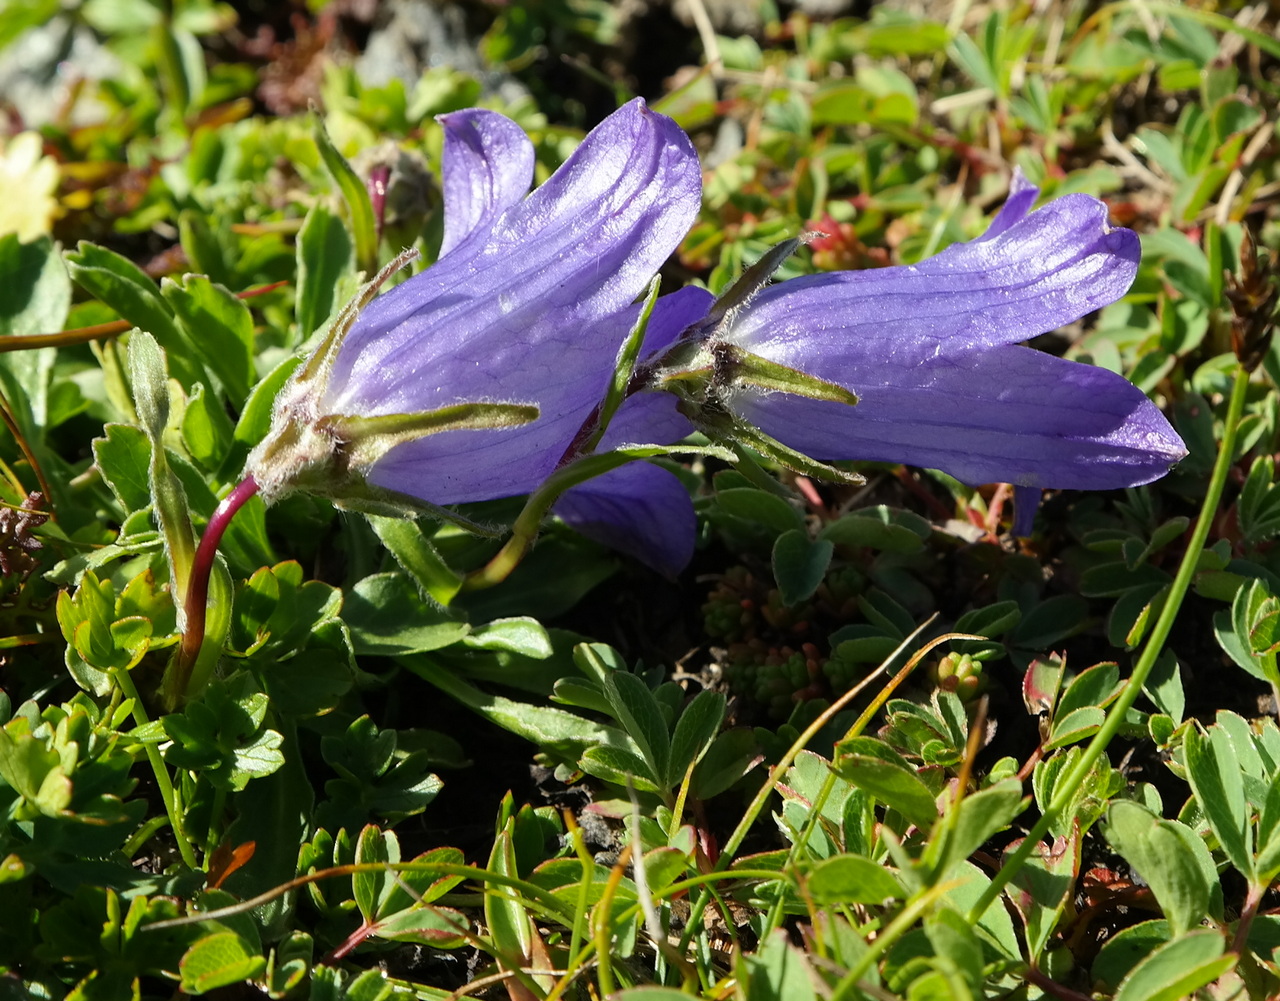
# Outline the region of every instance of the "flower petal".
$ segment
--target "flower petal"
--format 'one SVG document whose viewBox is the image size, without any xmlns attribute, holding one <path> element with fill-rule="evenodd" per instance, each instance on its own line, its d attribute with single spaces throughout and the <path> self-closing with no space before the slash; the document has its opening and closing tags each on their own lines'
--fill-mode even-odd
<svg viewBox="0 0 1280 1001">
<path fill-rule="evenodd" d="M 944 471 L 967 483 L 1008 482 L 1024 487 L 1106 489 L 1137 485 L 1158 478 L 1187 453 L 1184 444 L 1157 408 L 1132 384 L 1112 372 L 1016 346 L 968 352 L 934 359 L 930 365 L 902 366 L 890 353 L 878 358 L 866 353 L 855 367 L 860 402 L 852 408 L 792 396 L 741 391 L 731 402 L 733 410 L 788 446 L 824 460 L 857 459 L 900 462 Z"/>
<path fill-rule="evenodd" d="M 444 130 L 443 167 L 444 231 L 440 257 L 446 256 L 471 235 L 487 233 L 502 212 L 514 205 L 528 193 L 533 177 L 535 157 L 532 144 L 522 129 L 514 122 L 502 115 L 482 109 L 469 109 L 436 117 Z"/>
<path fill-rule="evenodd" d="M 476 253 L 452 253 L 370 305 L 358 319 L 339 352 L 328 393 L 322 405 L 327 412 L 381 414 L 430 410 L 466 400 L 536 403 L 549 420 L 596 403 L 627 326 L 618 318 L 683 237 L 700 204 L 700 170 L 687 136 L 672 122 L 635 100 L 602 123 L 545 185 L 501 215 Z"/>
<path fill-rule="evenodd" d="M 528 493 L 553 471 L 593 406 L 601 401 L 610 372 L 606 370 L 593 379 L 583 378 L 583 387 L 596 386 L 588 406 L 511 430 L 443 432 L 393 448 L 368 471 L 367 478 L 372 484 L 444 505 Z M 692 424 L 676 410 L 678 400 L 672 395 L 643 393 L 626 399 L 596 449 L 604 452 L 624 444 L 665 444 L 678 441 L 692 432 Z M 697 288 L 686 288 L 657 300 L 646 331 L 645 350 L 648 354 L 668 345 L 691 323 L 704 316 L 714 297 Z M 611 334 L 616 347 L 635 322 L 641 306 L 633 305 L 610 321 L 618 333 Z"/>
<path fill-rule="evenodd" d="M 799 277 L 767 287 L 739 315 L 728 338 L 744 348 L 859 391 L 850 359 L 870 353 L 882 356 L 892 353 L 901 365 L 921 364 L 940 352 L 1015 343 L 1056 328 L 1123 296 L 1134 279 L 1140 252 L 1135 233 L 1106 226 L 1106 205 L 1086 195 L 1067 195 L 1012 223 L 1002 214 L 997 219 L 995 236 L 953 246 L 917 265 Z M 1014 195 L 1012 212 L 1025 211 L 1026 191 Z"/>
<path fill-rule="evenodd" d="M 1008 197 L 986 231 L 976 242 L 988 241 L 1000 235 L 1016 223 L 1026 217 L 1039 194 L 1039 189 L 1028 180 L 1020 167 L 1015 167 L 1011 178 Z"/>
<path fill-rule="evenodd" d="M 583 535 L 633 557 L 666 576 L 673 577 L 692 559 L 696 536 L 696 517 L 688 491 L 675 475 L 646 461 L 637 461 L 611 471 L 567 491 L 555 505 L 553 512 Z"/>
</svg>

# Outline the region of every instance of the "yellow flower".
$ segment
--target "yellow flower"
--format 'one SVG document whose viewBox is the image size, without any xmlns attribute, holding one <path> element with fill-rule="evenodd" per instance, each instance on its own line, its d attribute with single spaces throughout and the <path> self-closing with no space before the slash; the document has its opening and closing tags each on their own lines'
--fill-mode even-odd
<svg viewBox="0 0 1280 1001">
<path fill-rule="evenodd" d="M 49 233 L 53 219 L 59 213 L 55 194 L 59 180 L 59 166 L 52 157 L 42 156 L 43 144 L 39 132 L 27 131 L 12 137 L 0 147 L 0 189 L 5 195 L 0 201 L 0 236 L 16 233 L 20 241 L 29 242 Z"/>
</svg>

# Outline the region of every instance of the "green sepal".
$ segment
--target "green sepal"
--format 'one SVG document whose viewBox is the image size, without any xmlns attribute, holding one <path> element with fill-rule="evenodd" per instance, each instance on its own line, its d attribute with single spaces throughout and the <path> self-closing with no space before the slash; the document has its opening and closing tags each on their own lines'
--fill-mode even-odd
<svg viewBox="0 0 1280 1001">
<path fill-rule="evenodd" d="M 728 290 L 712 306 L 703 322 L 713 332 L 749 302 L 767 283 L 783 262 L 812 237 L 807 234 L 789 239 L 773 247 L 747 268 Z"/>
<path fill-rule="evenodd" d="M 518 427 L 536 420 L 541 412 L 537 406 L 521 404 L 498 404 L 470 402 L 452 405 L 429 411 L 374 416 L 370 417 L 340 414 L 322 416 L 317 423 L 318 428 L 341 443 L 349 465 L 358 469 L 367 468 L 396 446 L 433 434 L 455 430 L 486 430 Z"/>
<path fill-rule="evenodd" d="M 738 446 L 746 446 L 770 460 L 796 473 L 823 480 L 851 485 L 864 485 L 865 477 L 813 459 L 785 445 L 756 428 L 742 421 L 734 421 L 731 429 L 721 433 Z"/>
<path fill-rule="evenodd" d="M 328 377 L 345 336 L 363 308 L 373 300 L 385 282 L 394 274 L 420 256 L 417 250 L 411 248 L 403 251 L 385 266 L 369 281 L 361 285 L 356 295 L 345 304 L 337 314 L 326 332 L 321 343 L 309 356 L 302 366 L 295 374 L 293 381 L 301 385 L 317 379 L 322 389 L 328 384 Z"/>
<path fill-rule="evenodd" d="M 649 285 L 640 315 L 619 351 L 611 382 L 600 408 L 595 428 L 577 451 L 581 454 L 588 454 L 594 451 L 611 421 L 626 398 L 654 306 L 657 300 L 661 281 L 660 276 L 655 276 Z"/>
<path fill-rule="evenodd" d="M 722 393 L 726 388 L 733 386 L 749 386 L 771 392 L 782 392 L 822 401 L 833 402 L 852 406 L 858 403 L 858 396 L 850 390 L 840 385 L 768 359 L 728 342 L 718 342 L 711 347 L 713 361 L 710 367 L 701 367 L 664 374 L 663 383 L 690 381 L 705 377 L 710 373 L 715 390 Z"/>
</svg>

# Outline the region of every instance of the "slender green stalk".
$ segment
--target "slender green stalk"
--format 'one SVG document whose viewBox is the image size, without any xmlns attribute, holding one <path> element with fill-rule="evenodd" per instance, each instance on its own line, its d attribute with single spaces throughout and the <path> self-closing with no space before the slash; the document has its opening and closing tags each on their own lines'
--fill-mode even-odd
<svg viewBox="0 0 1280 1001">
<path fill-rule="evenodd" d="M 1108 711 L 1104 723 L 1077 761 L 1075 766 L 1056 786 L 1055 795 L 1034 827 L 997 873 L 969 913 L 968 920 L 973 924 L 991 906 L 1006 885 L 1026 862 L 1056 819 L 1064 813 L 1122 725 L 1128 710 L 1132 707 L 1163 648 L 1190 585 L 1213 523 L 1233 459 L 1239 425 L 1244 406 L 1249 375 L 1243 366 L 1238 366 L 1232 387 L 1221 446 L 1196 525 L 1163 609 L 1123 690 Z"/>
<path fill-rule="evenodd" d="M 145 750 L 154 773 L 159 791 L 181 856 L 185 864 L 192 870 L 198 869 L 195 853 L 186 835 L 177 795 L 163 759 L 156 744 L 147 741 Z M 150 722 L 137 689 L 127 671 L 116 668 L 111 671 L 112 676 L 125 696 L 133 701 L 132 714 L 137 726 L 145 726 Z"/>
</svg>

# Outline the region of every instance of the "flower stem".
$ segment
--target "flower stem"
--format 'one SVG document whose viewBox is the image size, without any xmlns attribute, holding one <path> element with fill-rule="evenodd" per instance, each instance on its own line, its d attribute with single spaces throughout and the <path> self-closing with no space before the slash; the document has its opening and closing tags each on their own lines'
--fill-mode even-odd
<svg viewBox="0 0 1280 1001">
<path fill-rule="evenodd" d="M 1244 406 L 1249 374 L 1243 366 L 1238 366 L 1232 387 L 1221 446 L 1196 525 L 1163 609 L 1121 694 L 1109 709 L 1103 724 L 1070 771 L 1056 787 L 1054 796 L 1039 820 L 997 873 L 969 913 L 968 920 L 974 925 L 1027 860 L 1055 821 L 1064 813 L 1122 725 L 1128 710 L 1132 707 L 1163 648 L 1189 587 L 1208 537 L 1234 456 L 1236 439 Z"/>
<path fill-rule="evenodd" d="M 253 476 L 246 476 L 219 504 L 210 519 L 194 556 L 184 608 L 183 638 L 175 660 L 176 693 L 184 695 L 205 636 L 209 587 L 215 557 L 222 538 L 234 515 L 260 489 Z"/>
<path fill-rule="evenodd" d="M 185 864 L 194 871 L 198 868 L 194 851 L 186 835 L 176 793 L 166 766 L 156 744 L 149 741 L 144 745 L 180 854 Z M 111 674 L 125 697 L 133 701 L 132 712 L 135 723 L 140 727 L 149 724 L 149 719 L 138 692 L 127 670 L 111 669 Z"/>
</svg>

